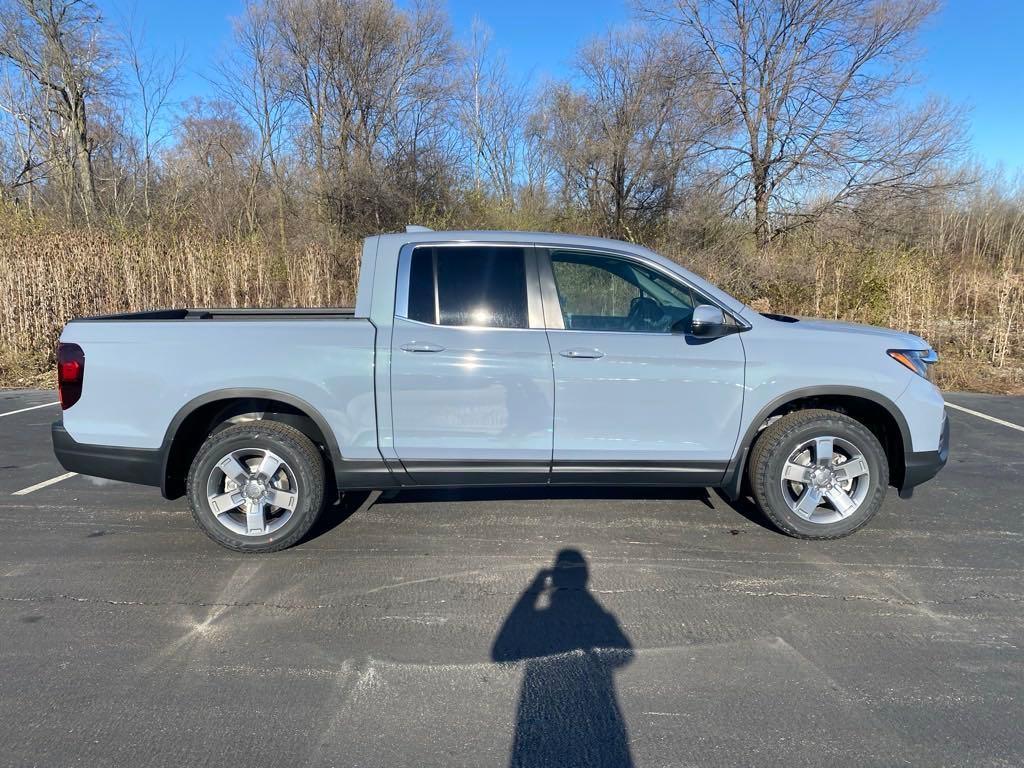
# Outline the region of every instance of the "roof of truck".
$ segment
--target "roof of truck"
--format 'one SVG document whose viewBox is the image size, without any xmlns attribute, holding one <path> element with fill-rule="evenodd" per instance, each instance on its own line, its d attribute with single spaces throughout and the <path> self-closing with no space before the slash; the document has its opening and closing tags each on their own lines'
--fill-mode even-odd
<svg viewBox="0 0 1024 768">
<path fill-rule="evenodd" d="M 624 249 L 635 250 L 648 250 L 637 244 L 613 239 L 567 233 L 508 230 L 433 230 L 425 227 L 411 226 L 405 232 L 383 233 L 378 237 L 399 239 L 406 242 L 413 238 L 418 242 L 490 240 L 500 242 L 523 242 L 565 244 L 569 242 L 608 246 L 613 244 Z"/>
<path fill-rule="evenodd" d="M 411 231 L 384 234 L 375 236 L 379 243 L 399 248 L 407 244 L 475 242 L 508 243 L 591 248 L 637 254 L 660 264 L 666 268 L 680 272 L 697 287 L 716 298 L 728 307 L 739 310 L 745 307 L 743 303 L 679 264 L 639 244 L 606 238 L 564 233 L 536 232 L 529 231 L 475 230 L 435 231 L 420 227 L 410 227 Z"/>
</svg>

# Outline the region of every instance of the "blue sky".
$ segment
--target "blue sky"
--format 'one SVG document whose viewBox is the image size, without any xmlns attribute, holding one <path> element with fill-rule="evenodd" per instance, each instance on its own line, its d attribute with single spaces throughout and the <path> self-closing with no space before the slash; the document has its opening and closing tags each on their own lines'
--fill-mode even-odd
<svg viewBox="0 0 1024 768">
<path fill-rule="evenodd" d="M 950 0 L 928 26 L 920 41 L 925 53 L 919 65 L 925 89 L 968 107 L 973 151 L 980 161 L 991 167 L 1002 166 L 1011 177 L 1024 169 L 1024 0 Z M 474 16 L 479 16 L 493 31 L 493 46 L 504 53 L 512 72 L 522 76 L 559 76 L 565 72 L 577 43 L 602 32 L 608 25 L 627 22 L 630 12 L 626 0 L 494 0 L 488 2 L 448 0 L 447 5 L 457 35 L 466 36 Z M 185 47 L 187 71 L 178 88 L 179 98 L 210 93 L 203 75 L 230 40 L 230 18 L 240 13 L 243 0 L 99 0 L 99 6 L 113 22 L 127 17 L 134 6 L 136 19 L 144 22 L 150 42 L 157 47 Z"/>
</svg>

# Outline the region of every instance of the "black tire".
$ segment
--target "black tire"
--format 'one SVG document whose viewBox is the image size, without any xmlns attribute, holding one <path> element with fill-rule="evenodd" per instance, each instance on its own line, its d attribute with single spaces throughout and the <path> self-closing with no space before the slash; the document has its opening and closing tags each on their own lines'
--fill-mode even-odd
<svg viewBox="0 0 1024 768">
<path fill-rule="evenodd" d="M 828 410 L 812 409 L 791 413 L 775 421 L 760 434 L 751 453 L 748 472 L 752 493 L 759 507 L 779 530 L 793 537 L 805 539 L 834 539 L 847 536 L 865 525 L 878 511 L 884 499 L 889 481 L 889 469 L 886 454 L 877 437 L 861 423 L 843 414 Z M 857 448 L 866 461 L 869 471 L 866 494 L 858 508 L 847 517 L 831 522 L 813 522 L 802 517 L 792 510 L 787 502 L 782 481 L 783 468 L 791 455 L 808 440 L 825 436 L 832 436 L 848 442 Z"/>
<path fill-rule="evenodd" d="M 263 553 L 283 550 L 299 542 L 315 523 L 323 508 L 325 481 L 324 461 L 316 446 L 298 429 L 284 423 L 263 420 L 236 424 L 210 435 L 200 448 L 191 466 L 187 481 L 187 495 L 195 521 L 210 538 L 226 548 L 243 553 Z M 234 450 L 268 449 L 285 461 L 292 471 L 296 485 L 297 502 L 291 516 L 277 531 L 264 535 L 249 535 L 234 532 L 220 523 L 214 514 L 207 496 L 207 481 L 219 461 Z"/>
</svg>

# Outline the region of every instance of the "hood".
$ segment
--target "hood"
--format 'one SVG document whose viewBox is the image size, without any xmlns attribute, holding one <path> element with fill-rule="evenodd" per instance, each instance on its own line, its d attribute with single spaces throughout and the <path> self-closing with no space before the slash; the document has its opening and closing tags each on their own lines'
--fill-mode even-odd
<svg viewBox="0 0 1024 768">
<path fill-rule="evenodd" d="M 792 328 L 808 331 L 818 331 L 845 334 L 857 334 L 861 336 L 877 338 L 881 342 L 885 342 L 891 349 L 930 349 L 930 345 L 922 338 L 913 334 L 886 328 L 841 321 L 804 317 L 798 317 L 785 321 L 771 320 L 775 322 L 790 322 Z"/>
</svg>

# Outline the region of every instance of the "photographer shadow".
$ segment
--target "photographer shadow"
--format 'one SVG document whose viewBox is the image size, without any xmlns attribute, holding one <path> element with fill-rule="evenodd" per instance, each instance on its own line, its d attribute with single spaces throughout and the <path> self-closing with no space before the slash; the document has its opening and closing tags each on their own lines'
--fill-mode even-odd
<svg viewBox="0 0 1024 768">
<path fill-rule="evenodd" d="M 632 646 L 614 615 L 604 609 L 587 589 L 588 571 L 585 557 L 576 549 L 560 550 L 552 569 L 541 569 L 510 611 L 497 635 L 490 654 L 493 661 L 502 663 L 525 662 L 509 764 L 513 768 L 549 767 L 628 768 L 633 765 L 626 727 L 615 692 L 614 671 L 632 661 Z"/>
</svg>

